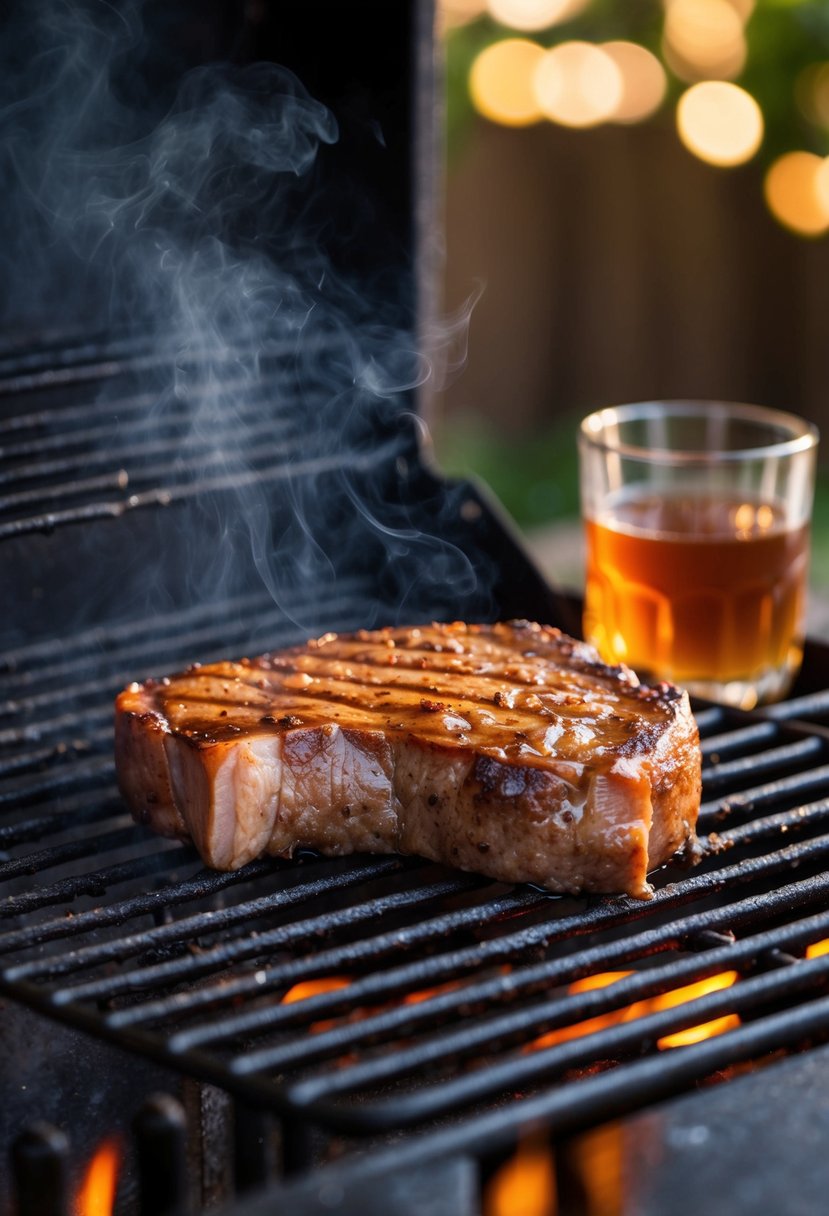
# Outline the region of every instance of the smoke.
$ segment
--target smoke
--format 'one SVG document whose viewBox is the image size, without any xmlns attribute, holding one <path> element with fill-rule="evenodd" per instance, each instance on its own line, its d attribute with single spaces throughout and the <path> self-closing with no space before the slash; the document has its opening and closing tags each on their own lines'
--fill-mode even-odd
<svg viewBox="0 0 829 1216">
<path fill-rule="evenodd" d="M 0 174 L 8 186 L 0 226 L 3 256 L 0 324 L 23 337 L 48 330 L 130 336 L 145 356 L 140 386 L 161 437 L 184 415 L 165 460 L 173 486 L 212 487 L 184 517 L 169 510 L 153 578 L 140 582 L 149 604 L 173 599 L 168 572 L 185 564 L 190 599 L 234 595 L 255 574 L 285 614 L 303 628 L 305 621 L 293 602 L 298 587 L 333 596 L 344 571 L 370 570 L 382 592 L 368 612 L 389 615 L 379 600 L 393 594 L 397 611 L 440 613 L 452 587 L 463 597 L 476 593 L 480 576 L 458 546 L 444 537 L 441 519 L 424 528 L 429 486 L 407 501 L 398 482 L 412 460 L 411 392 L 436 372 L 451 376 L 462 362 L 471 302 L 430 337 L 431 360 L 414 344 L 414 318 L 402 285 L 397 298 L 336 264 L 328 251 L 341 220 L 322 160 L 339 139 L 337 120 L 288 69 L 269 63 L 187 65 L 162 6 L 94 0 L 45 0 L 12 5 L 3 25 Z M 101 401 L 117 414 L 123 383 L 104 387 Z M 365 128 L 382 146 L 383 134 L 370 114 Z"/>
</svg>

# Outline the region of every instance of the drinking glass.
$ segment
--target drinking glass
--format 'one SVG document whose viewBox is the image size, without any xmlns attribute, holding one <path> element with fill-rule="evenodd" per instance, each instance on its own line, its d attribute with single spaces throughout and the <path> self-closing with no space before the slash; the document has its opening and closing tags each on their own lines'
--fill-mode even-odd
<svg viewBox="0 0 829 1216">
<path fill-rule="evenodd" d="M 670 680 L 707 699 L 747 708 L 785 696 L 802 662 L 810 524 L 818 434 L 815 426 L 792 414 L 758 406 L 723 402 L 661 401 L 602 408 L 582 421 L 579 437 L 582 512 L 586 531 L 587 555 L 584 632 L 607 663 L 625 662 L 644 678 Z"/>
</svg>

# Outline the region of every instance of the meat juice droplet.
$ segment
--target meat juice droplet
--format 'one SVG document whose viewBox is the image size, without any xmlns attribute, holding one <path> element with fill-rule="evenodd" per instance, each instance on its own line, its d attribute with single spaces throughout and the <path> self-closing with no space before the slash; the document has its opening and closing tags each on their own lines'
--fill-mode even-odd
<svg viewBox="0 0 829 1216">
<path fill-rule="evenodd" d="M 284 686 L 291 689 L 301 690 L 306 688 L 313 683 L 313 677 L 304 672 L 296 672 L 286 676 L 283 681 Z"/>
</svg>

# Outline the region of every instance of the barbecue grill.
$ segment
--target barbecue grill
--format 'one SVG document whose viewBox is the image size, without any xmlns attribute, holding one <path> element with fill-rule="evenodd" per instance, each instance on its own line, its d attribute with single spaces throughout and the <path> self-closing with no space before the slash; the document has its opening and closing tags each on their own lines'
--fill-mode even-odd
<svg viewBox="0 0 829 1216">
<path fill-rule="evenodd" d="M 119 1191 L 119 1211 L 184 1211 L 228 1195 L 225 1135 L 234 1126 L 238 1187 L 280 1186 L 236 1210 L 369 1210 L 477 1212 L 485 1179 L 526 1135 L 543 1133 L 560 1153 L 562 1210 L 587 1211 L 565 1188 L 573 1137 L 720 1077 L 730 1093 L 789 1068 L 828 1037 L 829 805 L 829 659 L 812 643 L 795 697 L 760 713 L 696 705 L 705 758 L 701 832 L 715 834 L 699 865 L 676 862 L 656 875 L 654 899 L 556 897 L 401 857 L 261 859 L 232 874 L 205 872 L 192 848 L 156 838 L 129 820 L 113 782 L 111 699 L 124 683 L 189 663 L 284 646 L 316 632 L 422 619 L 532 617 L 577 630 L 578 603 L 548 587 L 481 488 L 441 477 L 429 464 L 412 389 L 376 392 L 354 380 L 354 337 L 333 326 L 309 327 L 301 342 L 275 334 L 246 362 L 245 334 L 216 351 L 175 348 L 132 328 L 72 331 L 44 323 L 40 331 L 8 336 L 0 352 L 0 559 L 3 571 L 0 730 L 0 981 L 8 1046 L 3 1152 L 13 1151 L 21 1214 L 59 1209 L 68 1147 L 36 1118 L 61 1122 L 81 1157 L 114 1117 L 139 1119 Z M 428 192 L 410 166 L 428 164 L 430 26 L 427 4 L 341 6 L 330 4 L 189 10 L 191 38 L 205 58 L 231 46 L 245 60 L 280 50 L 336 112 L 352 113 L 353 79 L 373 87 L 389 160 L 345 144 L 321 185 L 326 207 L 370 189 L 386 203 L 382 257 L 398 250 L 391 307 L 416 330 L 429 294 L 412 270 L 429 230 Z M 264 570 L 239 518 L 243 507 L 266 519 L 266 537 L 293 579 Z M 376 260 L 344 269 L 379 299 Z M 374 35 L 379 20 L 388 35 L 386 67 L 375 69 Z M 206 580 L 184 558 L 223 555 Z M 355 243 L 338 237 L 331 258 L 344 266 Z M 198 1124 L 200 1151 L 187 1157 L 182 1138 Z M 320 20 L 340 23 L 324 43 L 316 37 Z M 353 178 L 346 193 L 336 193 L 344 162 Z M 188 393 L 165 392 L 183 373 Z M 706 1108 L 723 1085 L 698 1095 Z"/>
</svg>

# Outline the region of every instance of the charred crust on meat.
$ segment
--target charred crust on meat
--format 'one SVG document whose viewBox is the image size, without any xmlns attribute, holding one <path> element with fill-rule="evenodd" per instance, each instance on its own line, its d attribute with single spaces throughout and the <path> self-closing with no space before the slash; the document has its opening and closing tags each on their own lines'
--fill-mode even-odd
<svg viewBox="0 0 829 1216">
<path fill-rule="evenodd" d="M 635 731 L 629 731 L 629 737 L 614 749 L 616 754 L 624 758 L 630 758 L 647 753 L 655 747 L 664 732 L 664 722 L 639 722 Z"/>
<path fill-rule="evenodd" d="M 475 802 L 492 798 L 519 797 L 541 791 L 549 787 L 549 779 L 547 773 L 527 765 L 510 765 L 485 756 L 477 756 L 473 764 L 471 774 L 471 781 L 479 787 L 474 794 Z"/>
<path fill-rule="evenodd" d="M 129 717 L 137 723 L 139 723 L 157 733 L 164 734 L 171 732 L 169 724 L 161 714 L 155 710 L 147 710 L 139 713 L 130 713 Z"/>
<path fill-rule="evenodd" d="M 443 701 L 438 701 L 423 697 L 420 700 L 420 710 L 427 713 L 436 713 L 446 711 L 448 707 Z"/>
</svg>

